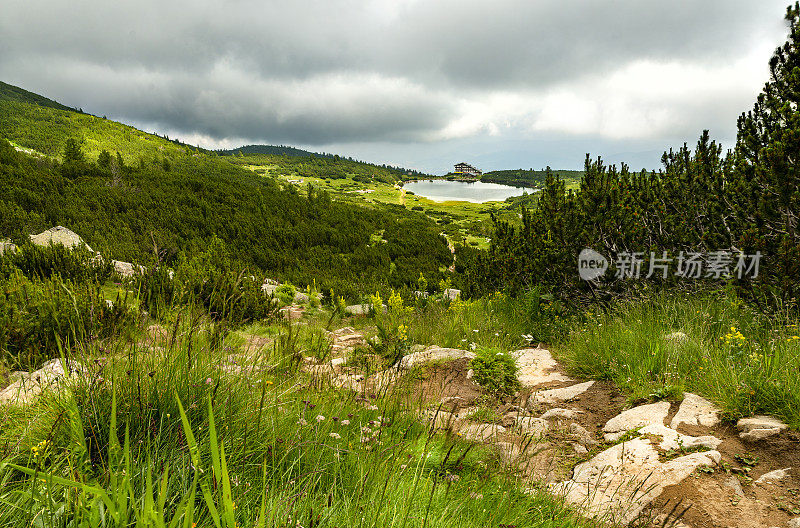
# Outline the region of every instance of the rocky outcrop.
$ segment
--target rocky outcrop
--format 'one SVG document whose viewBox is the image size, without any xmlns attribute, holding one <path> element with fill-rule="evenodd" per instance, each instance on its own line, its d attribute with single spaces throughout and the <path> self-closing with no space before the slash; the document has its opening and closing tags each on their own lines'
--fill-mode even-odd
<svg viewBox="0 0 800 528">
<path fill-rule="evenodd" d="M 84 374 L 86 371 L 84 367 L 74 361 L 69 361 L 69 368 L 66 368 L 61 359 L 54 359 L 47 362 L 39 369 L 30 373 L 19 373 L 16 380 L 4 389 L 0 390 L 0 404 L 29 404 L 45 390 L 56 388 L 67 378 L 74 375 Z"/>
<path fill-rule="evenodd" d="M 663 425 L 666 418 L 669 412 L 670 406 L 669 402 L 664 401 L 651 404 L 639 406 L 625 411 L 608 421 L 603 428 L 606 440 L 611 442 L 616 441 L 626 433 L 633 430 L 653 424 Z"/>
<path fill-rule="evenodd" d="M 683 424 L 691 425 L 695 426 L 699 425 L 709 427 L 717 425 L 720 421 L 719 417 L 720 411 L 716 406 L 709 401 L 697 395 L 689 393 L 685 393 L 677 413 L 670 422 L 670 426 L 674 429 Z"/>
<path fill-rule="evenodd" d="M 637 438 L 614 446 L 600 453 L 587 462 L 577 465 L 574 469 L 572 479 L 550 486 L 553 492 L 563 496 L 567 502 L 579 507 L 590 517 L 598 517 L 608 522 L 627 524 L 633 521 L 666 487 L 680 483 L 699 467 L 713 465 L 719 462 L 721 455 L 717 450 L 691 454 L 661 463 L 657 449 L 646 439 Z"/>
<path fill-rule="evenodd" d="M 744 440 L 753 442 L 776 435 L 788 428 L 788 425 L 774 417 L 766 416 L 756 416 L 754 417 L 740 419 L 737 423 L 737 427 L 740 431 L 739 436 Z"/>
<path fill-rule="evenodd" d="M 35 235 L 30 235 L 30 239 L 34 244 L 39 246 L 60 245 L 72 249 L 78 247 L 84 247 L 93 252 L 92 248 L 85 243 L 81 237 L 69 229 L 62 226 L 57 226 Z"/>
</svg>

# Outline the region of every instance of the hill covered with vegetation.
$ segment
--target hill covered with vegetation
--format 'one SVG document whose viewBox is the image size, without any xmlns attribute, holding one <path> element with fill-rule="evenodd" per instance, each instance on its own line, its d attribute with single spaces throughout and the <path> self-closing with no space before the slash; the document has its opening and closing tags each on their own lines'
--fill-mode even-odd
<svg viewBox="0 0 800 528">
<path fill-rule="evenodd" d="M 413 286 L 421 271 L 435 278 L 452 259 L 435 223 L 418 213 L 376 204 L 366 207 L 332 201 L 326 192 L 307 189 L 302 195 L 295 187 L 269 178 L 254 177 L 252 172 L 241 167 L 248 159 L 205 152 L 112 121 L 74 111 L 37 104 L 44 98 L 7 95 L 0 99 L 0 136 L 21 147 L 45 154 L 44 158 L 19 153 L 4 139 L 0 145 L 0 175 L 4 191 L 0 200 L 0 237 L 19 238 L 55 225 L 66 225 L 78 233 L 93 247 L 119 260 L 145 262 L 158 258 L 171 262 L 182 254 L 195 254 L 217 236 L 224 243 L 232 258 L 250 270 L 303 285 L 315 283 L 326 291 L 332 288 L 351 298 L 386 287 Z M 395 180 L 391 170 L 335 158 L 273 157 L 280 167 L 329 175 Z"/>
<path fill-rule="evenodd" d="M 519 187 L 543 187 L 549 170 L 517 169 L 515 170 L 498 170 L 485 172 L 481 177 L 481 181 L 509 185 Z M 583 171 L 567 170 L 551 170 L 550 173 L 554 176 L 565 181 L 580 181 L 584 173 Z"/>
</svg>

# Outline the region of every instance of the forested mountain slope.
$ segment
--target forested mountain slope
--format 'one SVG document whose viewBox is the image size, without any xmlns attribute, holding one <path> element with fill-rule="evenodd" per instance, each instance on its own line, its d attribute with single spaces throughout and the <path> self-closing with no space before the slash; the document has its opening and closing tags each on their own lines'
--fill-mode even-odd
<svg viewBox="0 0 800 528">
<path fill-rule="evenodd" d="M 320 290 L 332 288 L 351 297 L 384 287 L 414 284 L 421 271 L 435 280 L 452 259 L 435 223 L 403 208 L 367 207 L 334 202 L 326 193 L 310 189 L 306 194 L 268 177 L 254 177 L 253 173 L 228 161 L 236 159 L 196 150 L 112 121 L 73 111 L 27 102 L 39 100 L 33 95 L 14 96 L 15 91 L 5 90 L 0 100 L 0 236 L 17 238 L 58 224 L 71 228 L 96 249 L 118 259 L 144 262 L 153 257 L 155 246 L 167 262 L 206 247 L 215 236 L 221 238 L 233 258 L 251 270 L 304 285 L 316 281 Z M 44 153 L 46 158 L 31 157 L 18 152 L 6 141 Z"/>
</svg>

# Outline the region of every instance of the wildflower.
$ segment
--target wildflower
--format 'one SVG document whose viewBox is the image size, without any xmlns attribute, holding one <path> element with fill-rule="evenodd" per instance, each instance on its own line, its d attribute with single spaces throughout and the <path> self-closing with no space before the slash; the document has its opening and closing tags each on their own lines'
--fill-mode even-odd
<svg viewBox="0 0 800 528">
<path fill-rule="evenodd" d="M 361 432 L 365 434 L 370 434 L 372 431 L 369 427 L 365 426 L 364 425 L 361 429 Z"/>
<path fill-rule="evenodd" d="M 329 436 L 335 439 L 340 439 L 341 437 L 340 435 L 334 432 L 330 432 L 332 433 L 329 433 Z"/>
<path fill-rule="evenodd" d="M 350 425 L 350 421 L 346 419 L 341 421 L 341 425 L 346 426 Z"/>
<path fill-rule="evenodd" d="M 401 470 L 404 470 L 408 468 L 407 464 L 402 464 L 400 467 Z"/>
<path fill-rule="evenodd" d="M 371 404 L 366 407 L 367 410 L 376 411 L 378 410 L 378 407 L 376 405 L 372 404 Z"/>
<path fill-rule="evenodd" d="M 269 385 L 273 385 L 273 381 L 269 380 L 266 380 L 264 383 L 269 386 Z"/>
<path fill-rule="evenodd" d="M 205 382 L 207 385 L 211 385 L 213 382 L 212 378 L 208 377 L 210 378 L 207 378 Z"/>
<path fill-rule="evenodd" d="M 302 426 L 308 425 L 308 423 L 304 418 L 300 418 L 300 419 L 297 423 Z"/>
<path fill-rule="evenodd" d="M 317 415 L 316 418 L 315 418 L 318 423 L 324 421 L 325 419 L 325 417 L 324 416 L 320 414 L 321 415 Z"/>
</svg>

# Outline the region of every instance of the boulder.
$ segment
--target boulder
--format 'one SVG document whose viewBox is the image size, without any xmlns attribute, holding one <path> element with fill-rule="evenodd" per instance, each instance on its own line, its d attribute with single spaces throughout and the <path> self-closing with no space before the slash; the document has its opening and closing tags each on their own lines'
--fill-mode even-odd
<svg viewBox="0 0 800 528">
<path fill-rule="evenodd" d="M 742 439 L 753 442 L 775 435 L 788 428 L 788 425 L 776 418 L 768 416 L 756 416 L 754 417 L 740 419 L 737 423 L 737 427 L 740 431 L 739 435 Z"/>
<path fill-rule="evenodd" d="M 590 381 L 583 383 L 569 386 L 563 388 L 540 391 L 534 395 L 534 402 L 542 404 L 557 404 L 571 400 L 579 396 L 587 391 L 594 385 L 595 381 Z"/>
<path fill-rule="evenodd" d="M 684 398 L 677 413 L 670 422 L 670 427 L 676 429 L 680 424 L 697 425 L 712 427 L 716 425 L 720 422 L 719 414 L 720 410 L 713 403 L 697 395 L 689 393 L 684 393 Z"/>
<path fill-rule="evenodd" d="M 549 410 L 542 414 L 541 418 L 545 420 L 566 420 L 575 419 L 578 415 L 583 413 L 583 411 L 571 410 L 573 409 L 554 408 Z"/>
<path fill-rule="evenodd" d="M 82 246 L 93 252 L 93 250 L 83 241 L 81 237 L 69 229 L 62 226 L 56 226 L 36 235 L 30 235 L 30 239 L 37 246 L 62 245 L 67 248 L 71 249 Z"/>
<path fill-rule="evenodd" d="M 452 288 L 449 288 L 444 290 L 443 294 L 444 298 L 446 298 L 452 301 L 457 299 L 460 298 L 461 292 L 461 290 Z"/>
<path fill-rule="evenodd" d="M 0 240 L 0 256 L 7 252 L 12 253 L 16 252 L 16 246 L 10 240 L 6 239 L 4 240 Z"/>
<path fill-rule="evenodd" d="M 616 441 L 627 432 L 633 430 L 653 424 L 663 425 L 666 418 L 669 412 L 670 406 L 669 402 L 662 401 L 662 402 L 639 406 L 625 411 L 608 421 L 603 428 L 606 440 L 611 442 Z"/>
<path fill-rule="evenodd" d="M 536 348 L 534 349 L 522 349 L 511 353 L 515 360 L 518 368 L 518 378 L 522 386 L 527 388 L 531 388 L 556 382 L 570 382 L 574 380 L 556 371 L 558 364 L 547 349 Z"/>
<path fill-rule="evenodd" d="M 476 355 L 472 352 L 464 350 L 431 346 L 422 351 L 409 354 L 403 357 L 399 364 L 399 368 L 406 370 L 421 365 L 437 361 L 449 361 L 461 359 L 473 359 Z"/>
<path fill-rule="evenodd" d="M 592 434 L 578 423 L 572 423 L 569 428 L 570 434 L 577 439 L 578 443 L 589 449 L 596 447 L 599 443 Z"/>
<path fill-rule="evenodd" d="M 496 439 L 500 435 L 504 434 L 506 432 L 506 428 L 500 425 L 483 423 L 479 424 L 471 423 L 460 428 L 458 434 L 464 438 L 464 439 L 476 442 L 484 442 Z"/>
<path fill-rule="evenodd" d="M 763 484 L 772 481 L 782 480 L 788 478 L 790 475 L 791 468 L 781 469 L 772 471 L 764 474 L 755 481 L 756 484 Z"/>
<path fill-rule="evenodd" d="M 549 428 L 548 422 L 544 419 L 532 417 L 521 417 L 516 419 L 515 427 L 520 431 L 520 433 L 526 436 L 540 438 L 546 434 Z"/>
<path fill-rule="evenodd" d="M 638 438 L 627 442 L 618 444 L 600 453 L 588 461 L 575 466 L 571 480 L 551 485 L 552 491 L 563 496 L 568 503 L 581 507 L 589 516 L 602 518 L 607 523 L 626 525 L 633 521 L 668 486 L 679 484 L 699 467 L 717 464 L 722 456 L 716 451 L 689 454 L 664 463 L 660 462 L 658 452 L 647 439 Z"/>
<path fill-rule="evenodd" d="M 29 374 L 23 374 L 4 389 L 0 391 L 0 404 L 13 403 L 22 405 L 30 403 L 45 390 L 57 387 L 64 379 L 73 375 L 86 374 L 86 368 L 74 361 L 69 362 L 70 369 L 65 369 L 61 359 L 54 359 L 47 362 L 39 369 Z"/>
<path fill-rule="evenodd" d="M 698 447 L 704 447 L 714 450 L 722 443 L 722 440 L 710 435 L 695 437 L 681 434 L 676 431 L 661 424 L 653 423 L 644 427 L 639 430 L 639 435 L 651 435 L 661 437 L 661 441 L 658 445 L 661 450 L 673 450 L 686 449 Z"/>
</svg>

